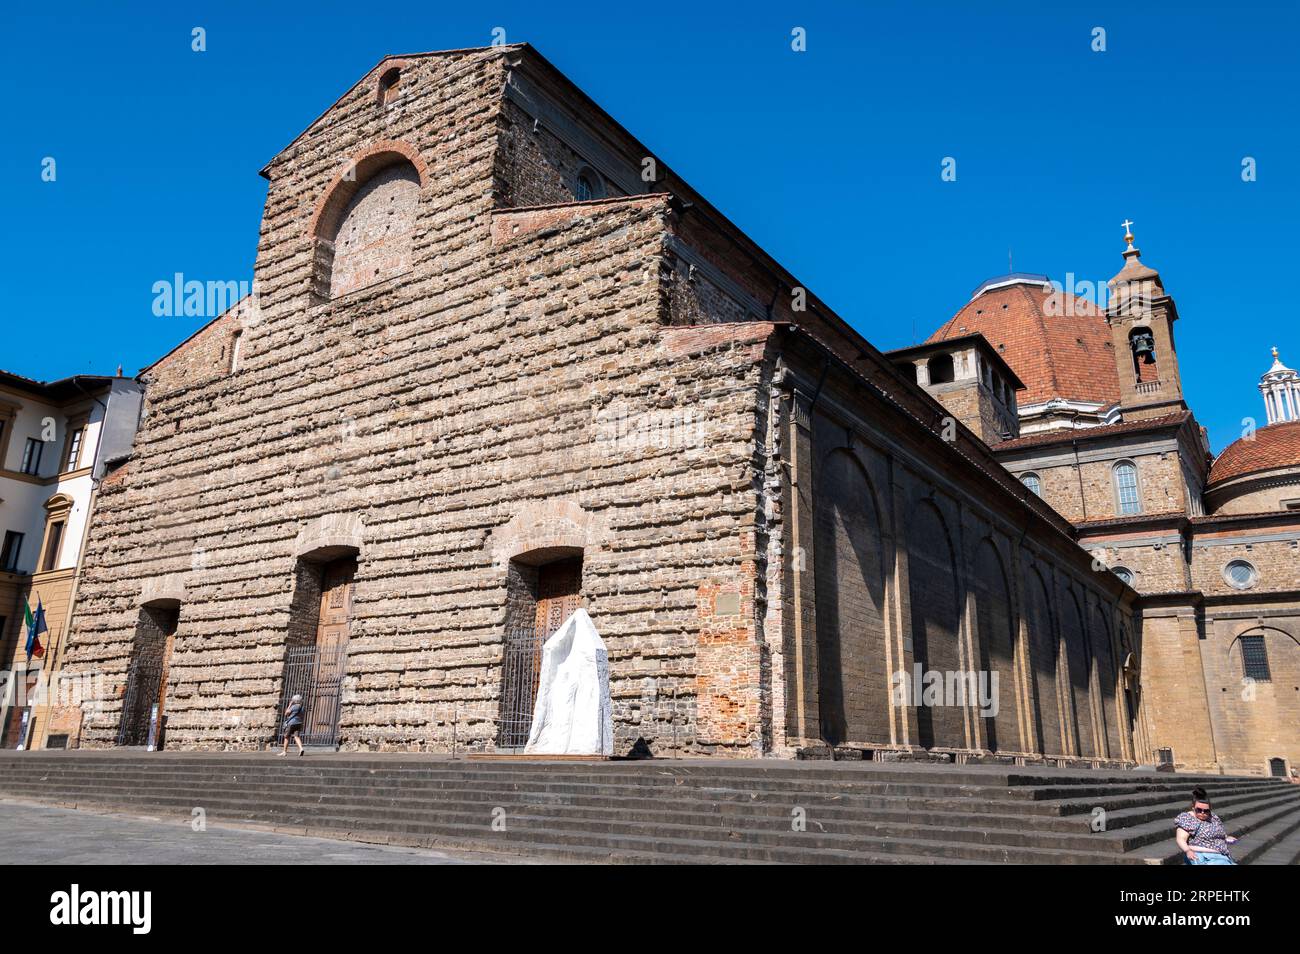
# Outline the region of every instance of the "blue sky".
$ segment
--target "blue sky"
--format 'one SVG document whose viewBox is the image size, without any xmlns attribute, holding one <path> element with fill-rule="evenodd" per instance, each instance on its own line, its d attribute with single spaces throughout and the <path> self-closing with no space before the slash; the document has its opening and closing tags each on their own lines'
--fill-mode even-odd
<svg viewBox="0 0 1300 954">
<path fill-rule="evenodd" d="M 1298 249 L 1297 3 L 1023 3 L 971 2 L 550 4 L 495 1 L 458 3 L 221 2 L 8 4 L 0 15 L 0 72 L 7 90 L 6 140 L 0 156 L 7 203 L 2 264 L 4 345 L 0 367 L 37 378 L 140 369 L 194 330 L 197 319 L 154 317 L 152 285 L 178 272 L 202 280 L 250 280 L 266 186 L 256 171 L 385 54 L 488 44 L 498 26 L 510 41 L 530 42 L 882 350 L 908 345 L 952 315 L 984 278 L 1006 272 L 1009 248 L 1017 270 L 1103 282 L 1122 265 L 1122 219 L 1132 218 L 1145 262 L 1158 268 L 1179 306 L 1178 347 L 1186 391 L 1216 450 L 1239 435 L 1243 416 L 1264 417 L 1256 385 L 1275 343 L 1292 366 L 1300 365 L 1300 333 L 1287 292 Z M 191 29 L 206 29 L 207 52 L 191 51 Z M 940 179 L 944 156 L 957 159 L 957 181 Z M 807 51 L 790 50 L 794 27 L 807 30 Z M 1242 158 L 1256 159 L 1257 181 L 1242 182 Z M 57 161 L 55 182 L 41 181 L 46 156 Z M 1094 27 L 1105 29 L 1106 52 L 1092 51 Z"/>
</svg>

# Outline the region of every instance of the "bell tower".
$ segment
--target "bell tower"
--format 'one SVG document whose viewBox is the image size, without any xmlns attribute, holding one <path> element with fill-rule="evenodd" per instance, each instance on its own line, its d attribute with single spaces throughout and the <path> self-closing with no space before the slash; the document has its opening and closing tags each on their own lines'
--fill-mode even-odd
<svg viewBox="0 0 1300 954">
<path fill-rule="evenodd" d="M 1123 224 L 1127 246 L 1123 254 L 1125 265 L 1108 283 L 1109 295 L 1106 317 L 1111 330 L 1120 388 L 1120 407 L 1123 418 L 1130 420 L 1157 417 L 1185 408 L 1172 327 L 1178 316 L 1173 300 L 1165 291 L 1158 272 L 1142 263 L 1139 250 L 1133 244 L 1132 221 L 1126 220 Z"/>
</svg>

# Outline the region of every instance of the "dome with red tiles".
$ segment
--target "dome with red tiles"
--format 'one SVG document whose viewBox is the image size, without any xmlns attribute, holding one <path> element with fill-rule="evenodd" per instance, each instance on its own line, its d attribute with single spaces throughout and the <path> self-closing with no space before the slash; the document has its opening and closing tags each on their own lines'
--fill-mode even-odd
<svg viewBox="0 0 1300 954">
<path fill-rule="evenodd" d="M 1214 486 L 1238 477 L 1268 471 L 1300 467 L 1300 421 L 1290 421 L 1264 427 L 1228 446 L 1215 460 L 1212 466 L 1207 486 Z"/>
<path fill-rule="evenodd" d="M 1027 386 L 1017 396 L 1021 407 L 1058 399 L 1110 406 L 1120 401 L 1120 389 L 1111 333 L 1103 312 L 1094 303 L 1055 288 L 1045 276 L 1014 274 L 986 281 L 963 308 L 929 338 L 930 343 L 980 332 Z"/>
</svg>

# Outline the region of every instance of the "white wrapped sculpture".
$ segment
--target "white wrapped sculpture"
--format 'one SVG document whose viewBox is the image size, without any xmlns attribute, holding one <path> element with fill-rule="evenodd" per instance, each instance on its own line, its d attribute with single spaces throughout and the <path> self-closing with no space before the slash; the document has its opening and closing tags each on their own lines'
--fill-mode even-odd
<svg viewBox="0 0 1300 954">
<path fill-rule="evenodd" d="M 579 607 L 546 642 L 543 648 L 539 686 L 529 738 L 525 748 L 525 754 L 609 756 L 613 754 L 612 710 L 609 683 L 608 652 L 587 612 Z"/>
</svg>

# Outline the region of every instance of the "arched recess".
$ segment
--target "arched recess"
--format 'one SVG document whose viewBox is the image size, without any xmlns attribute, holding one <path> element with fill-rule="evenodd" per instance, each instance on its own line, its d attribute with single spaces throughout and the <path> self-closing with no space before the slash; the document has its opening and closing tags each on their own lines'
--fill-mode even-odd
<svg viewBox="0 0 1300 954">
<path fill-rule="evenodd" d="M 309 227 L 314 242 L 313 295 L 319 301 L 330 300 L 403 273 L 411 266 L 420 192 L 427 183 L 427 167 L 418 153 L 404 143 L 380 142 L 350 159 L 318 202 Z"/>
<path fill-rule="evenodd" d="M 1030 567 L 1026 573 L 1025 601 L 1031 676 L 1034 690 L 1034 722 L 1041 752 L 1054 755 L 1062 754 L 1062 737 L 1058 703 L 1058 658 L 1059 650 L 1047 587 L 1038 571 Z"/>
<path fill-rule="evenodd" d="M 1227 691 L 1220 695 L 1220 715 L 1225 733 L 1240 741 L 1222 760 L 1228 763 L 1230 772 L 1268 770 L 1268 759 L 1286 755 L 1295 731 L 1296 686 L 1300 685 L 1300 641 L 1295 633 L 1278 626 L 1258 623 L 1244 626 L 1226 646 L 1227 657 L 1222 663 Z"/>
<path fill-rule="evenodd" d="M 1090 691 L 1091 658 L 1092 652 L 1084 626 L 1082 612 L 1076 595 L 1067 589 L 1062 610 L 1062 634 L 1065 645 L 1070 689 L 1068 699 L 1074 738 L 1073 752 L 1088 758 L 1097 756 L 1096 737 L 1093 724 Z"/>
<path fill-rule="evenodd" d="M 943 677 L 945 686 L 951 685 L 948 674 L 963 672 L 959 647 L 960 597 L 952 542 L 940 512 L 930 500 L 923 500 L 914 507 L 905 529 L 907 538 L 909 586 L 914 664 L 920 664 L 923 674 L 934 672 Z M 924 747 L 966 748 L 964 707 L 945 695 L 939 705 L 917 705 L 918 744 Z"/>
<path fill-rule="evenodd" d="M 1092 622 L 1089 633 L 1093 649 L 1093 657 L 1097 676 L 1098 706 L 1101 722 L 1099 735 L 1105 740 L 1106 751 L 1101 754 L 1112 759 L 1123 758 L 1123 748 L 1120 742 L 1118 715 L 1116 700 L 1118 677 L 1109 622 L 1100 605 L 1093 607 Z"/>
<path fill-rule="evenodd" d="M 994 712 L 984 719 L 985 746 L 993 751 L 1022 751 L 1017 714 L 1014 669 L 1015 639 L 1015 625 L 1010 588 L 1002 559 L 991 539 L 986 538 L 978 545 L 973 568 L 972 585 L 974 589 L 982 672 L 988 674 L 990 691 L 994 689 L 993 676 L 996 675 L 996 689 L 993 693 Z"/>
<path fill-rule="evenodd" d="M 845 742 L 886 743 L 890 741 L 888 677 L 885 660 L 884 585 L 881 524 L 872 485 L 863 467 L 847 449 L 829 452 L 815 474 L 814 566 L 818 660 L 818 696 L 821 736 L 833 746 Z"/>
<path fill-rule="evenodd" d="M 1263 641 L 1263 659 L 1268 671 L 1267 680 L 1255 677 L 1257 682 L 1272 683 L 1279 685 L 1294 685 L 1300 678 L 1300 639 L 1285 630 L 1272 626 L 1255 625 L 1244 629 L 1235 636 L 1227 648 L 1228 657 L 1225 669 L 1239 685 L 1246 675 L 1243 642 L 1247 637 L 1261 637 Z"/>
</svg>

